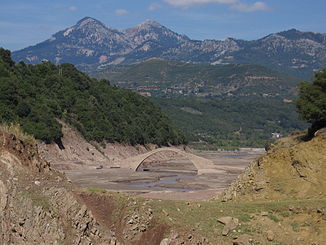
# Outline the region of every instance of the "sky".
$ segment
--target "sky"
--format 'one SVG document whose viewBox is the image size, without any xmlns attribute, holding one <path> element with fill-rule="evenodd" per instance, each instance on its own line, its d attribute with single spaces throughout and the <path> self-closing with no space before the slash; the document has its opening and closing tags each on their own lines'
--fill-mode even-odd
<svg viewBox="0 0 326 245">
<path fill-rule="evenodd" d="M 199 0 L 90 0 L 1 0 L 0 9 L 0 47 L 15 51 L 39 43 L 51 37 L 54 33 L 74 25 L 81 19 L 87 16 L 97 19 L 106 25 L 120 30 L 137 25 L 148 19 L 156 21 L 174 31 L 180 34 L 186 34 L 189 38 L 198 40 L 211 39 L 217 39 L 222 40 L 228 37 L 239 39 L 250 40 L 258 39 L 270 34 L 294 28 L 303 31 L 308 31 L 326 33 L 326 0 L 320 0 Z"/>
</svg>

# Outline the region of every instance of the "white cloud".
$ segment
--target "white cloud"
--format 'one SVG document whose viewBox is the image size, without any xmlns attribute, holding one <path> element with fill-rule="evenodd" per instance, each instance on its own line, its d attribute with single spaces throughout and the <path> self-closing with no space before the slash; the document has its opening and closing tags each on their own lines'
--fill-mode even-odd
<svg viewBox="0 0 326 245">
<path fill-rule="evenodd" d="M 232 8 L 238 11 L 243 12 L 249 12 L 262 11 L 266 11 L 270 9 L 270 7 L 266 4 L 262 2 L 256 2 L 253 4 L 248 4 L 240 3 L 239 1 L 239 3 L 232 5 Z"/>
<path fill-rule="evenodd" d="M 159 3 L 153 3 L 149 5 L 148 10 L 153 11 L 162 7 Z"/>
<path fill-rule="evenodd" d="M 252 4 L 247 4 L 242 2 L 242 0 L 164 0 L 165 2 L 174 7 L 187 8 L 197 5 L 202 5 L 214 3 L 220 4 L 224 4 L 228 5 L 233 9 L 242 12 L 268 11 L 270 8 L 266 3 L 262 2 L 259 1 Z"/>
<path fill-rule="evenodd" d="M 190 7 L 196 5 L 200 5 L 212 3 L 229 4 L 233 4 L 238 2 L 238 0 L 163 0 L 167 3 L 175 7 Z"/>
<path fill-rule="evenodd" d="M 115 12 L 116 15 L 121 16 L 129 13 L 128 12 L 128 11 L 124 9 L 116 9 Z"/>
<path fill-rule="evenodd" d="M 68 9 L 70 11 L 76 11 L 77 9 L 77 7 L 75 6 L 69 6 Z"/>
</svg>

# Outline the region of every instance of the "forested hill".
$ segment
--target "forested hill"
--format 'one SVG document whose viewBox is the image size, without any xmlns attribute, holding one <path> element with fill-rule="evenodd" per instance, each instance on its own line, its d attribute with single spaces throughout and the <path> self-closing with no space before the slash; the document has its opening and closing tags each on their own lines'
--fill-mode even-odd
<svg viewBox="0 0 326 245">
<path fill-rule="evenodd" d="M 143 144 L 152 143 L 163 145 L 184 143 L 184 137 L 180 132 L 162 112 L 146 98 L 133 92 L 110 85 L 107 80 L 96 80 L 79 71 L 72 65 L 67 63 L 57 66 L 49 62 L 36 65 L 27 65 L 21 62 L 16 65 L 11 58 L 10 51 L 0 48 L 0 123 L 19 123 L 26 132 L 45 142 L 59 141 L 62 136 L 61 127 L 57 119 L 61 119 L 73 126 L 88 140 L 115 142 L 134 144 Z"/>
</svg>

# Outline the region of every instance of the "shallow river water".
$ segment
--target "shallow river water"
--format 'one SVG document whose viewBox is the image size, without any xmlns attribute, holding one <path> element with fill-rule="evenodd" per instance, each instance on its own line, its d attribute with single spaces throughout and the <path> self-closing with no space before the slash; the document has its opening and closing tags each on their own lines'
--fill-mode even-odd
<svg viewBox="0 0 326 245">
<path fill-rule="evenodd" d="M 160 176 L 157 180 L 150 182 L 131 182 L 125 183 L 132 186 L 142 187 L 146 187 L 155 190 L 170 190 L 186 192 L 192 191 L 192 189 L 188 188 L 183 188 L 178 181 L 180 179 L 192 179 L 197 177 L 197 175 L 193 174 L 182 173 L 174 172 L 161 172 L 159 173 L 169 175 L 171 176 L 161 177 Z"/>
</svg>

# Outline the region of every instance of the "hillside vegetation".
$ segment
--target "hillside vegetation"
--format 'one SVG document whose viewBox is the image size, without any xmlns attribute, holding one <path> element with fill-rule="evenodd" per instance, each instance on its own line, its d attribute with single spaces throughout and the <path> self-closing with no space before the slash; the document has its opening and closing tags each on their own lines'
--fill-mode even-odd
<svg viewBox="0 0 326 245">
<path fill-rule="evenodd" d="M 197 64 L 172 61 L 157 59 L 151 59 L 139 64 L 128 66 L 113 66 L 106 70 L 93 74 L 95 77 L 108 79 L 113 83 L 123 87 L 135 90 L 139 92 L 150 92 L 153 96 L 168 97 L 191 96 L 191 95 L 202 96 L 217 96 L 224 95 L 249 96 L 253 95 L 275 97 L 290 98 L 294 96 L 299 79 L 287 75 L 258 65 L 241 65 L 237 64 L 221 65 Z"/>
<path fill-rule="evenodd" d="M 252 97 L 224 97 L 202 98 L 195 97 L 173 98 L 168 99 L 164 98 L 151 98 L 154 102 L 161 106 L 162 110 L 166 113 L 185 134 L 190 142 L 203 141 L 208 143 L 209 147 L 220 147 L 225 149 L 242 146 L 263 147 L 268 142 L 272 140 L 272 133 L 276 132 L 286 136 L 293 131 L 306 128 L 307 124 L 299 119 L 296 109 L 293 103 L 285 103 L 281 100 L 276 98 L 264 98 Z M 200 147 L 206 146 L 201 142 Z"/>
<path fill-rule="evenodd" d="M 165 115 L 154 105 L 148 99 L 133 92 L 110 85 L 107 80 L 96 80 L 79 71 L 72 64 L 64 64 L 57 66 L 49 62 L 44 62 L 38 65 L 26 65 L 22 62 L 16 64 L 12 61 L 9 51 L 0 48 L 0 122 L 12 123 L 12 122 L 21 124 L 23 130 L 46 142 L 59 141 L 62 136 L 61 126 L 56 119 L 61 119 L 73 126 L 88 140 L 140 144 L 153 143 L 161 145 L 184 143 L 184 137 Z"/>
<path fill-rule="evenodd" d="M 295 130 L 302 130 L 308 125 L 300 120 L 292 100 L 297 98 L 297 87 L 299 83 L 298 79 L 258 65 L 217 65 L 184 63 L 159 59 L 151 59 L 139 64 L 128 66 L 116 66 L 93 75 L 100 78 L 107 78 L 116 85 L 149 95 L 186 135 L 190 142 L 199 141 L 208 143 L 209 148 L 231 148 L 243 146 L 263 147 L 267 141 L 271 141 L 272 133 L 279 133 L 284 136 Z M 199 148 L 203 147 L 202 143 Z"/>
</svg>

